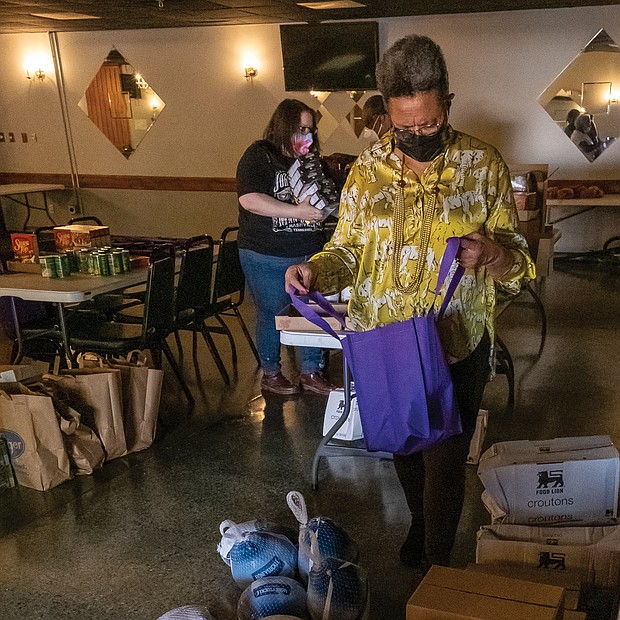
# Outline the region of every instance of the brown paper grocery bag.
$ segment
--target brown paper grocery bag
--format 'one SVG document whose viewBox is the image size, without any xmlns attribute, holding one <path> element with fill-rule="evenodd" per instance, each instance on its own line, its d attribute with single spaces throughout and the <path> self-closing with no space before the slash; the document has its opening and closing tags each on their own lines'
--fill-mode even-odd
<svg viewBox="0 0 620 620">
<path fill-rule="evenodd" d="M 127 454 L 123 420 L 121 382 L 120 372 L 112 369 L 87 368 L 81 369 L 63 370 L 60 379 L 64 380 L 63 387 L 73 400 L 71 405 L 82 414 L 82 418 L 86 424 L 96 432 L 103 445 L 107 461 Z M 54 379 L 52 375 L 45 376 Z"/>
<path fill-rule="evenodd" d="M 125 358 L 103 358 L 95 354 L 87 353 L 77 357 L 80 368 L 90 368 L 94 367 L 115 369 L 121 373 L 123 405 L 123 414 L 127 451 L 132 452 L 146 449 L 152 445 L 156 431 L 164 371 L 150 367 L 149 358 L 139 351 L 133 351 Z"/>
<path fill-rule="evenodd" d="M 73 408 L 56 402 L 55 407 L 58 414 L 60 427 L 63 435 L 74 475 L 90 475 L 96 469 L 103 465 L 105 458 L 105 454 L 102 443 L 93 430 L 81 422 L 81 415 Z"/>
<path fill-rule="evenodd" d="M 17 480 L 20 485 L 43 491 L 54 487 L 70 478 L 70 469 L 69 458 L 65 448 L 52 400 L 49 396 L 35 394 L 19 383 L 3 384 L 0 394 L 0 435 L 6 439 L 11 453 L 11 460 Z"/>
</svg>

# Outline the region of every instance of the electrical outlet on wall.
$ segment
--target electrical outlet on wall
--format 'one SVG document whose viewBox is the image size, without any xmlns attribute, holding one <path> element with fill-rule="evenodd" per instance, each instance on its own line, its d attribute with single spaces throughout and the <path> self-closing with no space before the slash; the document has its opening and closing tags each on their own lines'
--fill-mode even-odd
<svg viewBox="0 0 620 620">
<path fill-rule="evenodd" d="M 0 142 L 5 142 L 5 136 L 4 132 L 0 132 Z"/>
<path fill-rule="evenodd" d="M 8 135 L 8 141 L 11 142 L 15 142 L 15 136 L 14 132 L 9 132 Z"/>
<path fill-rule="evenodd" d="M 28 135 L 26 132 L 22 132 L 21 135 L 22 141 L 23 143 L 27 143 L 28 141 Z"/>
<path fill-rule="evenodd" d="M 30 136 L 30 141 L 33 142 L 37 142 L 37 134 L 35 133 L 31 133 Z"/>
</svg>

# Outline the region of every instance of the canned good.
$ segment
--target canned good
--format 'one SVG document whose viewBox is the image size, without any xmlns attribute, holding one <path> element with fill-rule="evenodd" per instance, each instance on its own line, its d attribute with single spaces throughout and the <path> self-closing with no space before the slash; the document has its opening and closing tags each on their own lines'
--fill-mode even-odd
<svg viewBox="0 0 620 620">
<path fill-rule="evenodd" d="M 82 273 L 89 274 L 90 272 L 89 262 L 92 266 L 92 261 L 89 261 L 89 253 L 88 250 L 81 249 L 76 251 L 76 255 L 79 269 L 78 270 Z"/>
<path fill-rule="evenodd" d="M 54 257 L 56 268 L 58 278 L 62 278 L 70 276 L 71 273 L 69 263 L 69 258 L 65 255 L 55 255 Z"/>
<path fill-rule="evenodd" d="M 95 275 L 104 276 L 110 276 L 110 271 L 108 257 L 105 253 L 94 252 L 93 256 Z"/>
<path fill-rule="evenodd" d="M 112 275 L 116 275 L 121 274 L 124 272 L 122 256 L 122 251 L 113 251 L 108 254 L 109 260 L 110 271 Z"/>
<path fill-rule="evenodd" d="M 129 250 L 123 249 L 122 248 L 121 252 L 123 263 L 123 267 L 125 272 L 127 272 L 131 271 L 131 265 L 130 254 Z"/>
<path fill-rule="evenodd" d="M 77 255 L 75 249 L 69 249 L 61 252 L 61 255 L 67 255 L 69 262 L 69 266 L 71 273 L 75 273 L 79 271 L 79 263 Z"/>
<path fill-rule="evenodd" d="M 43 277 L 50 278 L 57 278 L 56 264 L 54 255 L 39 256 L 39 263 L 41 267 L 41 273 Z"/>
</svg>

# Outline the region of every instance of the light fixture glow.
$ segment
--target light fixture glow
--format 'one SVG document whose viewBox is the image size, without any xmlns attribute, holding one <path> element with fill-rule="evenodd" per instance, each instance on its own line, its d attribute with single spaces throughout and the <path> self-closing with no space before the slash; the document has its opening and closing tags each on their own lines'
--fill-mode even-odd
<svg viewBox="0 0 620 620">
<path fill-rule="evenodd" d="M 253 78 L 257 77 L 258 73 L 258 69 L 254 67 L 245 67 L 244 70 L 244 75 L 246 79 L 253 80 Z"/>
<path fill-rule="evenodd" d="M 50 63 L 49 59 L 45 54 L 40 52 L 41 53 L 31 53 L 26 58 L 23 66 L 26 72 L 26 79 L 33 80 L 41 81 L 45 79 L 46 72 L 50 67 Z"/>
</svg>

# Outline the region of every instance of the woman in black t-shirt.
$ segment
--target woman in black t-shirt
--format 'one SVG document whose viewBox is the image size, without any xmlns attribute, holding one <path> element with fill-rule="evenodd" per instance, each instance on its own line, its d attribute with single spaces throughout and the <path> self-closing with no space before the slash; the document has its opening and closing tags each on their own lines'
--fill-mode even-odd
<svg viewBox="0 0 620 620">
<path fill-rule="evenodd" d="M 287 171 L 297 156 L 307 154 L 310 150 L 319 151 L 313 110 L 298 100 L 286 99 L 279 104 L 265 130 L 263 139 L 250 145 L 237 166 L 237 181 L 239 201 L 239 231 L 238 238 L 240 257 L 248 288 L 254 299 L 257 310 L 257 343 L 263 374 L 261 389 L 280 394 L 295 394 L 301 388 L 326 395 L 333 387 L 321 371 L 323 355 L 321 349 L 298 347 L 300 370 L 299 386 L 288 379 L 281 372 L 279 335 L 275 327 L 274 316 L 289 303 L 284 287 L 284 274 L 289 266 L 301 262 L 322 249 L 324 241 L 321 211 L 315 208 L 307 201 L 295 203 Z"/>
</svg>

